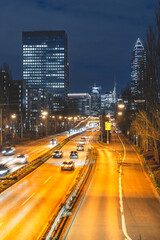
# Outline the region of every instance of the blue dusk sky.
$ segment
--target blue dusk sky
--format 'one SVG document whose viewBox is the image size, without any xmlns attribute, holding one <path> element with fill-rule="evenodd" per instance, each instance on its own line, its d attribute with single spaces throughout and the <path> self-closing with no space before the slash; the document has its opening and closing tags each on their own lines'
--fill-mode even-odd
<svg viewBox="0 0 160 240">
<path fill-rule="evenodd" d="M 113 90 L 114 79 L 117 83 L 117 87 L 119 91 L 125 87 L 127 83 L 130 83 L 130 64 L 132 51 L 138 37 L 144 42 L 149 24 L 153 24 L 155 20 L 155 11 L 157 0 L 77 0 L 1 0 L 1 14 L 0 27 L 1 31 L 0 44 L 0 66 L 2 67 L 4 62 L 8 63 L 12 72 L 13 79 L 22 79 L 22 31 L 55 30 L 65 30 L 68 36 L 68 50 L 70 69 L 70 92 L 89 92 L 89 87 L 94 84 L 101 86 L 103 92 Z"/>
</svg>

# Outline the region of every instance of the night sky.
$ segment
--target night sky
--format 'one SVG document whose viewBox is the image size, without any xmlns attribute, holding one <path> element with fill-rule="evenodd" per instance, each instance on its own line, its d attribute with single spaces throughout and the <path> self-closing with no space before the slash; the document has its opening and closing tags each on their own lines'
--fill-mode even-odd
<svg viewBox="0 0 160 240">
<path fill-rule="evenodd" d="M 103 92 L 113 90 L 113 84 L 116 79 L 118 91 L 125 87 L 127 82 L 130 82 L 130 68 L 131 54 L 135 43 L 138 37 L 144 42 L 145 41 L 147 29 L 149 24 L 153 24 L 155 19 L 154 13 L 157 0 L 77 0 L 0 0 L 1 5 L 0 30 L 0 66 L 3 66 L 4 61 L 8 63 L 12 72 L 13 80 L 22 79 L 22 31 L 51 30 L 65 30 L 68 36 L 68 48 L 70 68 L 70 92 L 88 92 L 90 86 L 96 83 L 97 86 L 101 86 Z"/>
</svg>

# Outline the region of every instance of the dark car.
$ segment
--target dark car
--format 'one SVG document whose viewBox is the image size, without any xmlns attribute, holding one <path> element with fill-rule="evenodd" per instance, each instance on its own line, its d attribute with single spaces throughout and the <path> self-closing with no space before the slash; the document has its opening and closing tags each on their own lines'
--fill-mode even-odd
<svg viewBox="0 0 160 240">
<path fill-rule="evenodd" d="M 71 160 L 73 157 L 73 159 L 77 159 L 78 158 L 78 154 L 77 151 L 72 151 L 71 150 L 70 155 Z"/>
<path fill-rule="evenodd" d="M 63 152 L 61 150 L 57 150 L 53 153 L 52 157 L 53 155 L 53 158 L 62 158 L 63 156 Z"/>
<path fill-rule="evenodd" d="M 9 169 L 7 165 L 5 164 L 0 164 L 0 177 L 7 175 L 9 173 Z"/>
<path fill-rule="evenodd" d="M 74 170 L 74 162 L 70 160 L 66 161 L 65 161 L 61 164 L 61 168 L 62 172 L 64 170 Z"/>
<path fill-rule="evenodd" d="M 77 147 L 77 151 L 84 151 L 84 146 L 82 145 L 78 145 Z"/>
<path fill-rule="evenodd" d="M 84 141 L 85 143 L 86 139 L 85 137 L 81 137 L 81 141 Z"/>
</svg>

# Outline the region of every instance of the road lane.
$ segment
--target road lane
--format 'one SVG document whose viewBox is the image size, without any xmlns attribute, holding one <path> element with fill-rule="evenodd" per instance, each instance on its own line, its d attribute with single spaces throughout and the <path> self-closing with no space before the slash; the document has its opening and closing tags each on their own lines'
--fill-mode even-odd
<svg viewBox="0 0 160 240">
<path fill-rule="evenodd" d="M 55 159 L 51 158 L 37 169 L 19 182 L 3 192 L 0 196 L 0 240 L 6 240 L 11 239 L 18 240 L 22 239 L 24 240 L 35 239 L 43 229 L 52 213 L 54 212 L 62 199 L 72 185 L 78 173 L 80 168 L 85 162 L 86 156 L 86 152 L 79 152 L 79 159 L 75 159 L 75 171 L 66 172 L 66 171 L 61 172 L 60 167 L 62 161 L 69 158 L 70 151 L 72 151 L 77 145 L 78 139 L 80 139 L 80 135 L 65 145 L 62 149 L 64 152 L 64 159 Z"/>
<path fill-rule="evenodd" d="M 20 154 L 27 154 L 28 156 L 27 162 L 28 161 L 29 162 L 39 157 L 55 146 L 50 145 L 50 140 L 54 138 L 58 139 L 57 140 L 57 144 L 58 144 L 68 137 L 68 133 L 67 132 L 63 132 L 63 133 L 58 134 L 34 141 L 29 142 L 21 145 L 17 145 L 16 148 L 15 154 L 11 156 L 2 156 L 4 155 L 0 154 L 0 163 L 6 164 L 9 168 L 9 173 L 13 172 L 20 168 L 24 166 L 26 164 L 16 164 L 16 156 Z"/>
<path fill-rule="evenodd" d="M 136 153 L 128 142 L 123 138 L 122 139 L 125 145 L 127 155 L 126 156 L 125 162 L 123 166 L 123 175 L 122 179 L 123 191 L 123 196 L 124 208 L 127 230 L 132 240 L 140 239 L 145 240 L 159 240 L 160 230 L 160 203 L 159 198 L 151 182 L 148 177 L 144 172 Z"/>
<path fill-rule="evenodd" d="M 101 239 L 104 240 L 122 240 L 160 240 L 160 203 L 159 198 L 153 186 L 148 177 L 143 170 L 141 163 L 136 153 L 130 144 L 121 136 L 123 145 L 116 134 L 112 134 L 112 141 L 109 146 L 97 145 L 93 143 L 98 152 L 98 157 L 96 169 L 90 185 L 78 212 L 76 216 L 66 239 L 69 240 L 73 239 L 80 240 L 78 239 L 97 240 Z M 126 157 L 124 154 L 126 149 Z"/>
<path fill-rule="evenodd" d="M 77 214 L 72 225 L 68 235 L 66 239 L 69 240 L 75 239 L 78 240 L 82 239 L 93 240 L 103 240 L 107 239 L 118 240 L 124 239 L 120 223 L 119 203 L 118 172 L 118 168 L 119 156 L 114 150 L 109 147 L 94 143 L 93 141 L 92 145 L 94 145 L 98 151 L 98 155 L 96 167 L 94 175 L 87 191 L 83 201 Z"/>
</svg>

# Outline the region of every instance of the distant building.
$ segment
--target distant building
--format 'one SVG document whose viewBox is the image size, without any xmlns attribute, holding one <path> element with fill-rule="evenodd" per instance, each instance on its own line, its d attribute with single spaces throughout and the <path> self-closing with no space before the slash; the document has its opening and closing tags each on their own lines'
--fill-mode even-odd
<svg viewBox="0 0 160 240">
<path fill-rule="evenodd" d="M 143 81 L 145 72 L 146 64 L 146 52 L 140 39 L 138 38 L 133 50 L 132 54 L 131 67 L 131 90 L 132 96 L 133 96 L 135 100 L 143 99 L 143 91 L 144 93 L 143 86 Z"/>
<path fill-rule="evenodd" d="M 10 110 L 10 114 L 16 114 L 16 120 L 17 126 L 16 131 L 17 131 L 16 135 L 19 136 L 21 136 L 22 133 L 21 132 L 23 129 L 23 114 L 24 116 L 23 107 L 23 81 L 21 80 L 12 80 L 9 85 L 9 100 L 10 104 L 9 106 Z"/>
<path fill-rule="evenodd" d="M 91 103 L 91 115 L 93 116 L 97 116 L 101 114 L 101 87 L 92 86 L 90 89 Z"/>
<path fill-rule="evenodd" d="M 20 137 L 21 135 L 21 127 L 23 112 L 22 114 L 23 106 L 23 84 L 22 80 L 13 80 L 8 72 L 4 70 L 0 71 L 0 118 L 2 117 L 2 123 L 5 134 L 5 138 L 7 138 L 7 131 L 9 137 L 9 130 L 10 129 L 6 130 L 5 129 L 7 125 L 7 128 L 11 128 L 11 124 L 12 118 L 11 120 L 11 115 L 14 114 L 16 115 L 16 120 L 15 118 L 16 126 L 15 130 L 16 135 Z"/>
<path fill-rule="evenodd" d="M 68 96 L 68 103 L 69 107 L 68 108 L 69 112 L 73 114 L 73 115 L 77 115 L 88 116 L 90 115 L 91 107 L 91 96 L 87 93 L 69 93 Z"/>
<path fill-rule="evenodd" d="M 106 92 L 105 94 L 101 94 L 101 113 L 110 114 L 110 116 L 114 116 L 115 110 L 115 105 L 117 101 L 116 92 L 116 85 L 115 83 L 113 91 Z"/>
<path fill-rule="evenodd" d="M 30 128 L 34 121 L 35 121 L 39 118 L 40 114 L 44 109 L 49 111 L 54 114 L 63 112 L 68 91 L 69 83 L 69 75 L 68 52 L 68 45 L 67 34 L 63 31 L 34 31 L 30 32 L 23 32 L 22 38 L 23 46 L 23 80 L 25 84 L 25 97 L 26 115 L 26 119 L 29 124 Z"/>
</svg>

